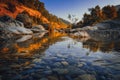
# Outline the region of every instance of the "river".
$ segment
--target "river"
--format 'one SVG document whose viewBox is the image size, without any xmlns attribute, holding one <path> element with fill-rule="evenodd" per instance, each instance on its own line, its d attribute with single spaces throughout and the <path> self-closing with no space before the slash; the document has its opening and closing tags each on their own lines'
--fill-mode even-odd
<svg viewBox="0 0 120 80">
<path fill-rule="evenodd" d="M 56 33 L 52 33 L 40 38 L 33 38 L 27 41 L 22 42 L 18 42 L 9 40 L 5 41 L 1 41 L 0 52 L 0 80 L 119 80 L 120 78 L 120 41 L 101 41 L 97 40 L 97 41 L 91 38 L 90 39 L 86 38 L 77 37 L 73 36 L 69 36 L 65 34 Z"/>
</svg>

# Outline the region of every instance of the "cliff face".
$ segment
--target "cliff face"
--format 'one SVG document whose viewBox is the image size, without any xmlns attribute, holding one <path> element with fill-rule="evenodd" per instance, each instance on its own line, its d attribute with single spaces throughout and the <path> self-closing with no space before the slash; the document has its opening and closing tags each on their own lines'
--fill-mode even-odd
<svg viewBox="0 0 120 80">
<path fill-rule="evenodd" d="M 33 3 L 31 2 L 32 3 L 27 3 L 23 2 L 28 0 L 26 0 L 0 0 L 0 16 L 3 16 L 7 15 L 15 19 L 16 19 L 16 18 L 19 14 L 26 13 L 27 13 L 27 14 L 32 20 L 32 26 L 40 24 L 48 24 L 53 28 L 54 25 L 54 28 L 58 29 L 63 28 L 67 28 L 67 24 L 66 24 L 63 22 L 58 19 L 60 18 L 57 18 L 57 17 L 50 14 L 44 7 L 43 3 L 42 3 L 38 1 L 37 3 L 39 2 L 39 3 L 38 6 L 34 5 L 32 5 Z M 32 1 L 35 3 L 34 1 L 37 1 L 37 0 L 30 0 Z M 51 20 L 51 18 L 53 19 L 55 20 Z M 46 16 L 45 14 L 46 11 Z"/>
</svg>

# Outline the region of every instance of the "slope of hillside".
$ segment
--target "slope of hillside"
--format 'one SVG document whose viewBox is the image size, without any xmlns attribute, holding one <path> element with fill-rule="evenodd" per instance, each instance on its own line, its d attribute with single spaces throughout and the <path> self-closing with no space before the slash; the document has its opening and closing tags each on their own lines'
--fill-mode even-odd
<svg viewBox="0 0 120 80">
<path fill-rule="evenodd" d="M 33 21 L 34 19 L 34 22 L 36 21 L 35 20 L 39 21 L 36 23 L 32 23 L 33 24 L 37 24 L 35 25 L 43 23 L 41 24 L 48 24 L 53 27 L 54 25 L 54 28 L 58 29 L 61 28 L 67 28 L 67 24 L 63 23 L 65 22 L 59 21 L 57 22 L 56 20 L 56 22 L 49 19 L 45 16 L 44 15 L 42 12 L 42 10 L 40 11 L 36 9 L 31 8 L 17 1 L 20 1 L 18 0 L 13 1 L 15 0 L 12 1 L 12 0 L 7 1 L 7 0 L 6 1 L 0 0 L 0 16 L 8 15 L 9 16 L 15 19 L 17 15 L 23 12 L 27 12 L 29 15 L 29 16 L 33 18 L 34 17 Z M 48 13 L 48 17 L 50 14 L 51 18 L 52 18 L 51 14 Z M 40 22 L 42 23 L 39 23 Z"/>
</svg>

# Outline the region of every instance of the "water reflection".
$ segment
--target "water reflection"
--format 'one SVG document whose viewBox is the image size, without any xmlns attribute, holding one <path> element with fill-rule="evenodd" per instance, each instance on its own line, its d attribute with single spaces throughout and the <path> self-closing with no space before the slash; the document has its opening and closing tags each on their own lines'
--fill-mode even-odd
<svg viewBox="0 0 120 80">
<path fill-rule="evenodd" d="M 1 51 L 0 62 L 0 75 L 2 79 L 3 80 L 85 80 L 83 79 L 90 80 L 119 80 L 120 68 L 119 60 L 120 61 L 119 57 L 120 57 L 119 51 L 120 45 L 119 46 L 120 41 L 107 41 L 109 42 L 87 38 L 83 38 L 71 36 L 68 37 L 66 34 L 61 34 L 56 32 L 54 33 L 48 34 L 41 38 L 32 37 L 34 38 L 24 42 L 19 42 L 11 41 L 1 42 L 0 53 Z M 112 54 L 107 54 L 110 53 Z"/>
</svg>

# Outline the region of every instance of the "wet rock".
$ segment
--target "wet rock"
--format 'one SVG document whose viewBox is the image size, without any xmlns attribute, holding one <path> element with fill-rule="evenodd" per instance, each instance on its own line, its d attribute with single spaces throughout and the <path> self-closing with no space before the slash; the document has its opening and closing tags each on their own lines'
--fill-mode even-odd
<svg viewBox="0 0 120 80">
<path fill-rule="evenodd" d="M 117 66 L 113 65 L 109 65 L 109 69 L 110 68 L 120 71 L 120 64 L 119 66 L 115 65 Z"/>
<path fill-rule="evenodd" d="M 48 66 L 46 66 L 46 69 L 52 69 Z"/>
<path fill-rule="evenodd" d="M 34 59 L 33 62 L 38 63 L 42 62 L 41 61 L 41 59 Z"/>
<path fill-rule="evenodd" d="M 69 72 L 68 69 L 64 69 L 56 68 L 54 69 L 53 70 L 53 71 L 58 73 L 59 74 L 67 74 Z"/>
<path fill-rule="evenodd" d="M 57 77 L 53 76 L 48 76 L 48 79 L 51 80 L 59 80 Z"/>
<path fill-rule="evenodd" d="M 106 64 L 104 60 L 97 60 L 93 62 L 92 65 L 97 66 L 104 66 L 102 65 Z"/>
<path fill-rule="evenodd" d="M 74 80 L 70 77 L 72 76 L 67 75 L 64 77 L 68 80 Z"/>
<path fill-rule="evenodd" d="M 59 57 L 63 57 L 63 55 L 62 54 L 58 54 L 55 56 Z"/>
<path fill-rule="evenodd" d="M 96 80 L 96 77 L 93 75 L 88 74 L 85 74 L 81 75 L 74 79 L 77 80 Z"/>
<path fill-rule="evenodd" d="M 46 78 L 42 78 L 39 80 L 49 80 Z"/>
<path fill-rule="evenodd" d="M 24 67 L 24 69 L 28 69 L 33 68 L 31 66 L 28 66 Z"/>
<path fill-rule="evenodd" d="M 61 63 L 59 62 L 55 62 L 57 63 L 52 64 L 57 67 L 61 66 Z"/>
<path fill-rule="evenodd" d="M 78 63 L 78 67 L 81 67 L 85 64 L 80 63 Z"/>
<path fill-rule="evenodd" d="M 120 79 L 120 75 L 118 74 L 113 76 L 115 77 L 114 78 L 116 79 L 113 80 L 119 80 Z"/>
<path fill-rule="evenodd" d="M 31 64 L 28 66 L 32 67 L 36 66 L 36 64 Z"/>
<path fill-rule="evenodd" d="M 68 62 L 64 61 L 62 61 L 61 64 L 65 65 L 63 66 L 68 66 L 70 64 Z"/>
<path fill-rule="evenodd" d="M 46 70 L 48 71 L 44 71 L 44 74 L 48 75 L 52 74 L 52 71 L 50 70 Z"/>
<path fill-rule="evenodd" d="M 16 65 L 10 65 L 12 66 L 10 67 L 15 69 L 16 68 L 20 68 L 22 66 L 18 64 L 14 64 Z"/>
<path fill-rule="evenodd" d="M 72 75 L 76 75 L 83 74 L 87 73 L 83 70 L 75 67 L 71 68 L 73 67 L 67 69 L 71 70 L 68 72 Z"/>
</svg>

